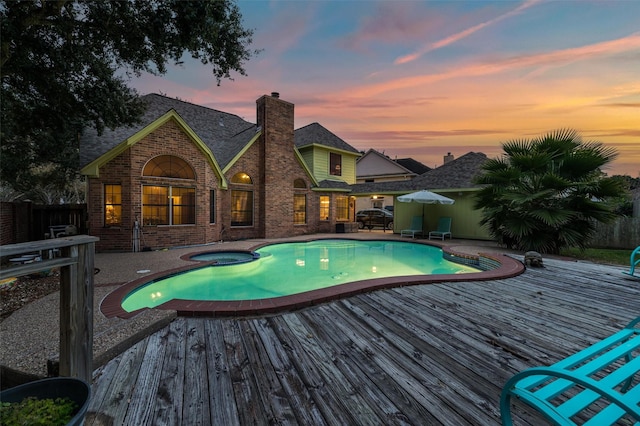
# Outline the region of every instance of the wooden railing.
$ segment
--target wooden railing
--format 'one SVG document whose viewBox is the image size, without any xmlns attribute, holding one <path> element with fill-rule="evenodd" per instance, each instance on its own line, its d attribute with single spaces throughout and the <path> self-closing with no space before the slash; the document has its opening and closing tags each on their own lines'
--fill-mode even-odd
<svg viewBox="0 0 640 426">
<path fill-rule="evenodd" d="M 0 279 L 27 275 L 60 267 L 60 363 L 59 372 L 60 376 L 77 377 L 91 383 L 92 377 L 93 336 L 94 258 L 96 237 L 84 235 L 0 246 L 0 256 L 7 259 L 30 253 L 38 253 L 43 260 L 6 267 L 0 270 Z M 57 257 L 46 258 L 49 253 L 60 253 Z"/>
</svg>

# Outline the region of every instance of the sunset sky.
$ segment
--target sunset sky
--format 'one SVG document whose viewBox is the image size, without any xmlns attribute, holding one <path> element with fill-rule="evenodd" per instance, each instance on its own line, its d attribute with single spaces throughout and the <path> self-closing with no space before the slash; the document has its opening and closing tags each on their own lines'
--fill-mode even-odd
<svg viewBox="0 0 640 426">
<path fill-rule="evenodd" d="M 234 75 L 234 81 L 224 80 L 218 87 L 209 68 L 189 59 L 162 77 L 145 75 L 131 83 L 142 94 L 155 92 L 238 115 L 255 123 L 255 100 L 265 93 L 279 92 L 281 99 L 294 103 L 296 129 L 316 121 L 359 150 L 374 148 L 393 158 L 411 157 L 431 167 L 439 165 L 448 151 L 458 157 L 470 151 L 483 152 L 493 158 L 501 153 L 501 142 L 533 137 L 561 128 L 577 129 L 586 141 L 599 141 L 616 148 L 620 156 L 605 172 L 640 177 L 640 0 L 565 1 L 326 1 L 238 1 L 246 27 L 255 29 L 253 48 L 264 50 L 245 65 L 248 76 Z"/>
</svg>

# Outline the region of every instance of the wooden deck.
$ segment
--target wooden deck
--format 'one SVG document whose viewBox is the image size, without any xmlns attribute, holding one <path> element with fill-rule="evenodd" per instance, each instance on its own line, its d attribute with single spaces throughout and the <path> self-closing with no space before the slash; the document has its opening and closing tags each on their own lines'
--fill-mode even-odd
<svg viewBox="0 0 640 426">
<path fill-rule="evenodd" d="M 503 383 L 516 372 L 533 365 L 548 365 L 613 333 L 640 314 L 640 287 L 621 273 L 622 268 L 545 259 L 546 269 L 529 269 L 519 277 L 495 281 L 422 285 L 373 292 L 291 313 L 246 319 L 179 318 L 94 372 L 93 396 L 86 425 L 324 425 L 494 425 L 500 423 L 499 396 Z M 520 424 L 541 424 L 525 410 L 517 406 L 516 417 Z"/>
</svg>

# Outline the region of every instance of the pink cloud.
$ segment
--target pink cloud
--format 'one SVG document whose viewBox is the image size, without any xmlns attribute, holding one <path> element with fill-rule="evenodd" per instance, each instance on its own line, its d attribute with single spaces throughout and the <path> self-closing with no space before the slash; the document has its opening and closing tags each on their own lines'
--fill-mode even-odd
<svg viewBox="0 0 640 426">
<path fill-rule="evenodd" d="M 447 46 L 467 37 L 483 29 L 499 22 L 503 20 L 519 14 L 529 8 L 540 2 L 539 0 L 527 0 L 516 8 L 508 12 L 454 34 L 445 38 L 432 43 L 430 43 L 413 53 L 397 58 L 394 63 L 397 64 L 404 64 L 415 60 L 427 53 L 434 50 Z"/>
<path fill-rule="evenodd" d="M 640 32 L 628 36 L 613 40 L 575 48 L 561 49 L 555 51 L 535 54 L 514 56 L 501 59 L 493 57 L 491 61 L 478 62 L 454 67 L 444 73 L 419 75 L 390 80 L 385 82 L 362 86 L 349 92 L 354 96 L 374 96 L 381 93 L 418 86 L 454 78 L 480 76 L 508 72 L 514 70 L 533 67 L 554 67 L 563 66 L 575 62 L 623 53 L 640 48 Z"/>
<path fill-rule="evenodd" d="M 365 15 L 356 31 L 340 41 L 340 46 L 349 50 L 358 51 L 365 51 L 370 45 L 399 43 L 413 39 L 423 39 L 429 34 L 444 26 L 446 21 L 443 17 L 432 13 L 428 14 L 421 10 L 422 5 L 417 2 L 384 2 L 379 5 L 372 15 Z"/>
</svg>

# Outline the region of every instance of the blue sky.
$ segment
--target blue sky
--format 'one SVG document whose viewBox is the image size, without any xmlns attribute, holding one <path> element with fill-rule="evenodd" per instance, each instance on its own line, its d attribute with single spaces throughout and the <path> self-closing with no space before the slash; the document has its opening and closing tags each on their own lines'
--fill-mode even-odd
<svg viewBox="0 0 640 426">
<path fill-rule="evenodd" d="M 412 157 L 431 167 L 441 164 L 443 155 L 450 151 L 457 157 L 470 151 L 483 152 L 491 157 L 501 154 L 500 143 L 515 139 L 530 138 L 560 128 L 576 128 L 587 141 L 599 141 L 615 147 L 621 155 L 606 172 L 640 177 L 640 0 L 575 1 L 331 1 L 238 1 L 246 27 L 255 29 L 253 47 L 263 51 L 244 65 L 248 76 L 236 75 L 218 85 L 207 67 L 187 58 L 182 66 L 171 67 L 164 77 L 145 75 L 131 82 L 142 94 L 156 92 L 238 115 L 255 123 L 255 100 L 276 90 L 284 100 L 295 103 L 296 128 L 317 121 L 359 150 L 376 149 L 394 158 Z"/>
</svg>

